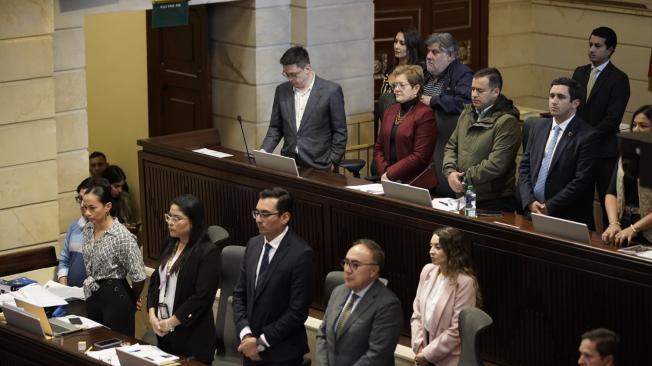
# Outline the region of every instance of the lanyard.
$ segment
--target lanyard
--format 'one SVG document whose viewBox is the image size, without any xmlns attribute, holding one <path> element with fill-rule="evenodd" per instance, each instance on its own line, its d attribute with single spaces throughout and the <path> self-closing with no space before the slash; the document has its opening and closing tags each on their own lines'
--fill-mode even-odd
<svg viewBox="0 0 652 366">
<path fill-rule="evenodd" d="M 175 255 L 168 260 L 163 271 L 163 278 L 159 290 L 164 288 L 163 297 L 163 301 L 164 303 L 168 292 L 169 280 L 171 273 L 171 269 L 173 265 L 179 257 L 181 253 L 178 252 L 178 241 L 175 247 Z"/>
</svg>

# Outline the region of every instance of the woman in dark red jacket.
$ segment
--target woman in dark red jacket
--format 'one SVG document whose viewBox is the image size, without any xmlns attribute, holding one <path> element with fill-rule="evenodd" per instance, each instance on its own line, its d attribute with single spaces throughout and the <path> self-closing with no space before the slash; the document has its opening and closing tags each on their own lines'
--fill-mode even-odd
<svg viewBox="0 0 652 366">
<path fill-rule="evenodd" d="M 424 76 L 421 67 L 416 65 L 399 66 L 393 71 L 394 83 L 394 92 L 397 103 L 391 106 L 385 111 L 374 151 L 374 161 L 378 173 L 382 180 L 388 180 L 430 189 L 437 186 L 436 169 L 432 163 L 432 156 L 436 140 L 437 130 L 434 113 L 431 108 L 419 102 L 423 89 Z"/>
</svg>

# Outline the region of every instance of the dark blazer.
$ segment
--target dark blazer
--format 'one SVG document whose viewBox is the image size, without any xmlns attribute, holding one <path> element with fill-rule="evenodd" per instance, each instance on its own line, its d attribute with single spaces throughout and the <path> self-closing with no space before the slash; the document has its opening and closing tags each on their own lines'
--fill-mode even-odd
<svg viewBox="0 0 652 366">
<path fill-rule="evenodd" d="M 400 302 L 394 293 L 385 287 L 380 281 L 376 280 L 365 295 L 359 302 L 345 324 L 335 334 L 334 327 L 349 295 L 350 291 L 344 284 L 334 289 L 316 336 L 317 358 L 320 366 L 346 366 L 350 365 L 363 366 L 385 366 L 394 365 L 394 351 L 399 338 L 402 325 L 402 314 Z"/>
<path fill-rule="evenodd" d="M 173 313 L 182 323 L 164 337 L 158 337 L 158 345 L 162 349 L 180 356 L 193 356 L 205 363 L 212 363 L 215 347 L 215 333 L 214 316 L 212 308 L 219 283 L 220 267 L 220 249 L 206 237 L 195 244 L 196 246 L 181 268 L 179 269 L 174 301 Z M 151 276 L 147 299 L 147 307 L 156 309 L 159 301 L 159 290 L 160 280 L 158 266 Z M 173 241 L 167 245 L 176 245 Z"/>
<path fill-rule="evenodd" d="M 578 110 L 578 116 L 595 128 L 600 146 L 599 157 L 619 157 L 617 134 L 630 96 L 630 88 L 628 76 L 616 67 L 610 61 L 599 74 L 592 89 L 590 96 L 586 96 L 586 90 L 591 70 L 590 64 L 576 68 L 573 74 L 572 78 L 579 82 L 582 86 L 585 97 Z"/>
<path fill-rule="evenodd" d="M 556 217 L 586 223 L 589 227 L 593 227 L 592 205 L 594 192 L 594 165 L 597 155 L 597 134 L 593 128 L 576 115 L 570 122 L 560 139 L 553 156 L 545 186 L 546 205 L 549 215 Z M 519 187 L 523 208 L 527 209 L 528 205 L 536 200 L 533 191 L 539 172 L 543 158 L 545 147 L 552 125 L 552 118 L 531 118 L 529 124 L 529 137 L 519 170 Z"/>
<path fill-rule="evenodd" d="M 257 288 L 255 285 L 257 264 L 264 246 L 264 237 L 260 235 L 250 239 L 247 245 L 238 283 L 233 292 L 233 307 L 236 330 L 238 335 L 246 326 L 250 327 L 254 336 L 259 337 L 262 333 L 271 347 L 260 354 L 264 362 L 280 363 L 300 359 L 309 351 L 304 323 L 307 318 L 312 299 L 313 289 L 313 274 L 314 270 L 313 259 L 314 253 L 311 247 L 300 237 L 289 229 L 267 267 L 267 275 L 260 279 Z"/>
<path fill-rule="evenodd" d="M 429 167 L 437 135 L 437 129 L 433 110 L 422 103 L 417 103 L 411 111 L 406 114 L 397 129 L 395 139 L 397 161 L 389 166 L 390 146 L 390 137 L 395 118 L 400 109 L 400 104 L 396 103 L 386 110 L 374 150 L 374 160 L 379 176 L 387 172 L 390 179 L 394 181 L 401 181 L 405 183 L 409 183 L 422 173 Z M 436 174 L 432 174 L 425 189 L 437 186 L 437 179 Z"/>
<path fill-rule="evenodd" d="M 282 137 L 284 141 L 281 153 L 284 156 L 295 158 L 297 145 L 299 158 L 311 166 L 321 169 L 327 169 L 333 164 L 337 165 L 343 158 L 347 141 L 347 128 L 343 92 L 339 85 L 315 76 L 315 81 L 306 106 L 298 132 L 296 126 L 294 92 L 290 82 L 285 82 L 276 88 L 269 127 L 261 148 L 268 152 L 273 152 Z"/>
</svg>

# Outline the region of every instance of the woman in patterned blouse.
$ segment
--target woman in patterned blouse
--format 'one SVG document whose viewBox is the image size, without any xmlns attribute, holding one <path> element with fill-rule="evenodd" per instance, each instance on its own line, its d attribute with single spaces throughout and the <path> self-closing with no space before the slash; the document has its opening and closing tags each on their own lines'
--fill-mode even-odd
<svg viewBox="0 0 652 366">
<path fill-rule="evenodd" d="M 86 301 L 88 317 L 126 335 L 134 336 L 135 327 L 134 323 L 138 300 L 146 278 L 144 263 L 134 235 L 110 215 L 111 207 L 111 184 L 104 178 L 94 178 L 89 184 L 89 188 L 83 198 L 82 209 L 88 222 L 85 226 L 82 233 L 84 238 L 83 253 L 87 276 L 83 285 Z M 127 277 L 132 281 L 132 287 L 127 281 Z"/>
</svg>

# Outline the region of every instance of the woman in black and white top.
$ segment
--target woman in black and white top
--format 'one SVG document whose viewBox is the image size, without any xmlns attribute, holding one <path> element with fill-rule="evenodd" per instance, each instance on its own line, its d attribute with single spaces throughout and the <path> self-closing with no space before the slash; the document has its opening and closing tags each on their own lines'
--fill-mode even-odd
<svg viewBox="0 0 652 366">
<path fill-rule="evenodd" d="M 204 221 L 204 210 L 200 201 L 193 195 L 186 194 L 173 199 L 169 212 L 163 215 L 168 225 L 169 234 L 163 246 L 158 268 L 151 276 L 147 300 L 147 305 L 150 323 L 158 338 L 158 346 L 165 351 L 185 357 L 192 356 L 208 365 L 212 362 L 215 346 L 215 328 L 212 308 L 219 282 L 220 266 L 220 250 L 208 238 Z"/>
<path fill-rule="evenodd" d="M 105 178 L 93 178 L 89 183 L 89 187 L 83 197 L 82 209 L 88 222 L 82 232 L 84 242 L 82 250 L 87 274 L 83 287 L 86 297 L 87 317 L 126 335 L 134 336 L 135 326 L 134 322 L 140 294 L 143 288 L 146 277 L 143 259 L 134 235 L 110 215 L 111 205 L 111 185 Z M 131 280 L 132 286 L 126 281 Z"/>
</svg>

